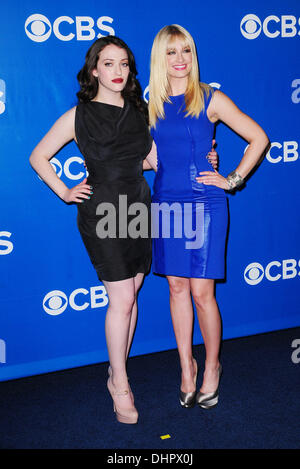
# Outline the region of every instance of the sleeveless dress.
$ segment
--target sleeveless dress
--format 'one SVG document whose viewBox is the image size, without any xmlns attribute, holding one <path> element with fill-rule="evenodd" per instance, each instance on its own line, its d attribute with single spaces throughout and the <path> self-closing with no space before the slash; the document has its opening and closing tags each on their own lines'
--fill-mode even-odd
<svg viewBox="0 0 300 469">
<path fill-rule="evenodd" d="M 145 118 L 139 110 L 129 101 L 125 101 L 123 108 L 108 104 L 91 101 L 86 103 L 81 103 L 76 107 L 75 124 L 75 133 L 78 146 L 85 160 L 88 173 L 87 183 L 93 187 L 91 198 L 77 204 L 78 212 L 77 223 L 83 241 L 92 263 L 100 280 L 117 281 L 133 277 L 138 273 L 147 273 L 151 264 L 151 238 L 147 231 L 147 226 L 150 222 L 151 195 L 149 186 L 143 176 L 142 162 L 151 149 L 152 141 Z M 136 215 L 138 206 L 131 204 L 143 204 L 147 209 L 147 220 L 143 219 L 143 232 L 141 237 L 135 224 Z M 129 236 L 130 223 L 133 223 L 133 235 Z M 130 211 L 130 206 L 136 209 Z"/>
<path fill-rule="evenodd" d="M 194 178 L 202 171 L 213 171 L 213 167 L 205 157 L 211 148 L 214 131 L 214 124 L 209 121 L 206 112 L 213 93 L 213 88 L 208 96 L 204 93 L 205 107 L 198 117 L 186 117 L 184 95 L 170 96 L 171 103 L 164 103 L 165 119 L 158 119 L 156 129 L 152 128 L 151 133 L 157 146 L 158 162 L 158 168 L 154 183 L 154 190 L 152 201 L 153 273 L 165 275 L 193 278 L 206 278 L 219 279 L 224 277 L 225 269 L 225 251 L 228 217 L 227 197 L 223 189 L 198 183 Z"/>
</svg>

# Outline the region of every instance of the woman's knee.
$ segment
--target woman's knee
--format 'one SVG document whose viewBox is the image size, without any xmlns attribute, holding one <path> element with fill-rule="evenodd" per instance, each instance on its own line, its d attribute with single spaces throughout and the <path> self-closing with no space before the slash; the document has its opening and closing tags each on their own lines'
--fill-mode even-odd
<svg viewBox="0 0 300 469">
<path fill-rule="evenodd" d="M 190 293 L 190 288 L 189 279 L 182 278 L 178 277 L 168 277 L 170 296 L 174 297 L 186 295 Z"/>
<path fill-rule="evenodd" d="M 215 302 L 214 284 L 213 281 L 206 281 L 206 279 L 200 283 L 199 281 L 197 282 L 193 281 L 191 287 L 192 296 L 197 309 L 204 310 L 214 302 Z"/>
<path fill-rule="evenodd" d="M 125 315 L 131 314 L 134 305 L 136 300 L 136 295 L 134 289 L 127 290 L 123 290 L 116 292 L 109 292 L 108 296 L 109 298 L 109 309 L 111 312 L 122 313 Z"/>
<path fill-rule="evenodd" d="M 192 289 L 192 295 L 195 305 L 198 310 L 204 310 L 214 302 L 215 302 L 215 297 L 213 292 L 209 289 L 197 289 L 196 291 Z"/>
<path fill-rule="evenodd" d="M 131 314 L 134 305 L 136 300 L 136 296 L 133 292 L 131 293 L 128 292 L 127 294 L 124 294 L 115 299 L 112 303 L 112 307 L 123 313 L 124 315 L 128 315 Z"/>
<path fill-rule="evenodd" d="M 136 300 L 136 294 L 134 286 L 134 282 L 129 280 L 123 280 L 125 281 L 116 282 L 115 284 L 111 282 L 109 283 L 105 283 L 103 282 L 107 291 L 109 299 L 109 311 L 115 311 L 118 313 L 131 314 L 134 305 Z"/>
</svg>

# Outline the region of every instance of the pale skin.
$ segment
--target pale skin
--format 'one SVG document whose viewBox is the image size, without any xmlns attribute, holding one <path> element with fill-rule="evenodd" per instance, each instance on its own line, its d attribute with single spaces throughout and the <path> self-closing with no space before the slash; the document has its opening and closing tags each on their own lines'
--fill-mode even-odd
<svg viewBox="0 0 300 469">
<path fill-rule="evenodd" d="M 219 354 L 221 338 L 221 321 L 217 303 L 214 295 L 215 279 L 188 278 L 171 276 L 167 276 L 170 293 L 170 306 L 173 325 L 177 343 L 181 367 L 181 391 L 186 392 L 195 392 L 195 377 L 197 370 L 197 364 L 192 354 L 192 330 L 194 317 L 191 294 L 194 300 L 198 319 L 204 341 L 206 354 L 205 367 L 202 384 L 199 390 L 203 393 L 213 392 L 218 388 L 219 374 Z M 254 121 L 237 107 L 230 98 L 219 90 L 214 93 L 207 110 L 207 118 L 214 123 L 220 120 L 226 124 L 249 143 L 248 148 L 235 169 L 244 179 L 257 164 L 269 141 L 263 129 Z M 176 36 L 169 45 L 166 54 L 168 79 L 170 86 L 169 94 L 176 96 L 185 93 L 193 59 L 190 47 Z M 215 169 L 211 171 L 203 171 L 195 180 L 206 185 L 214 185 L 228 191 L 229 185 L 225 177 Z"/>
<path fill-rule="evenodd" d="M 103 281 L 109 297 L 109 306 L 106 314 L 105 329 L 110 364 L 112 372 L 112 389 L 121 392 L 130 390 L 126 370 L 126 361 L 130 348 L 135 328 L 137 315 L 137 293 L 143 281 L 143 273 L 138 273 L 136 277 L 116 282 Z M 69 189 L 56 175 L 49 161 L 66 143 L 76 139 L 75 132 L 75 118 L 76 106 L 61 116 L 35 148 L 30 157 L 30 163 L 39 175 L 58 196 L 67 203 L 79 203 L 92 196 L 92 187 L 86 183 L 86 178 L 79 184 Z M 98 92 L 93 100 L 122 107 L 124 104 L 121 92 L 125 86 L 129 73 L 127 52 L 111 43 L 101 51 L 97 65 L 92 73 L 98 80 Z M 131 392 L 127 394 L 114 397 L 116 408 L 122 413 L 134 418 L 137 412 L 134 406 L 133 396 Z M 122 83 L 116 83 L 111 80 L 123 78 Z"/>
<path fill-rule="evenodd" d="M 130 390 L 126 370 L 126 363 L 135 329 L 137 316 L 137 293 L 142 284 L 144 275 L 139 272 L 136 277 L 116 282 L 103 281 L 109 297 L 109 306 L 106 314 L 105 327 L 107 345 L 112 376 L 111 381 L 113 389 L 120 391 Z M 51 158 L 65 145 L 72 140 L 76 141 L 75 128 L 75 119 L 76 107 L 73 107 L 59 118 L 35 148 L 30 157 L 30 162 L 32 166 L 47 185 L 66 203 L 82 203 L 84 199 L 89 199 L 93 195 L 92 187 L 87 182 L 87 178 L 72 188 L 68 188 L 55 173 L 50 163 Z M 96 68 L 91 72 L 98 80 L 98 93 L 92 100 L 121 107 L 123 107 L 124 103 L 121 93 L 126 84 L 129 72 L 127 52 L 111 43 L 100 52 Z M 121 412 L 133 415 L 137 412 L 134 406 L 133 396 L 131 391 L 128 395 L 114 396 L 116 406 Z M 156 169 L 157 162 L 156 155 L 156 147 L 154 142 L 151 151 L 143 163 L 143 169 Z M 217 156 L 213 148 L 209 156 L 216 167 Z"/>
</svg>

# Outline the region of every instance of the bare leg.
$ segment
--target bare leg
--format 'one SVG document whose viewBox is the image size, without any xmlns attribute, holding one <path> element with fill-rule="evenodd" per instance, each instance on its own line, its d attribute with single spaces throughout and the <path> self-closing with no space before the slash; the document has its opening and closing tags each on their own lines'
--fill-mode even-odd
<svg viewBox="0 0 300 469">
<path fill-rule="evenodd" d="M 217 389 L 218 385 L 219 377 L 218 371 L 220 363 L 219 362 L 219 356 L 221 337 L 221 320 L 216 300 L 214 294 L 214 279 L 198 279 L 194 278 L 190 280 L 192 293 L 197 312 L 198 319 L 205 346 L 206 354 L 205 369 L 203 382 L 200 391 L 204 393 L 213 392 Z"/>
<path fill-rule="evenodd" d="M 134 278 L 135 298 L 134 304 L 132 308 L 130 324 L 128 340 L 126 357 L 127 356 L 128 357 L 133 338 L 136 326 L 137 318 L 137 295 L 140 288 L 142 284 L 144 276 L 144 274 L 140 273 L 138 273 Z"/>
<path fill-rule="evenodd" d="M 135 301 L 135 291 L 134 278 L 113 282 L 102 281 L 107 291 L 109 299 L 109 306 L 106 314 L 105 327 L 106 339 L 110 364 L 112 371 L 112 377 L 113 385 L 118 389 L 128 389 L 128 383 L 126 369 L 126 364 L 128 345 L 132 311 Z"/>
<path fill-rule="evenodd" d="M 195 392 L 194 377 L 196 370 L 196 363 L 192 355 L 192 335 L 194 315 L 190 290 L 190 283 L 189 278 L 169 276 L 167 278 L 169 283 L 170 295 L 170 308 L 174 331 L 178 348 L 182 372 L 181 379 L 181 390 L 184 392 Z"/>
</svg>

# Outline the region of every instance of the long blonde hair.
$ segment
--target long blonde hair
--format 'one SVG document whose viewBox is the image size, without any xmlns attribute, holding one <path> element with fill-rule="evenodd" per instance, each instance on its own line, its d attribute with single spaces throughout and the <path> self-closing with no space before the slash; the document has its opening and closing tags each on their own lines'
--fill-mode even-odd
<svg viewBox="0 0 300 469">
<path fill-rule="evenodd" d="M 154 40 L 151 52 L 151 62 L 149 88 L 149 116 L 150 126 L 155 128 L 157 119 L 165 117 L 164 110 L 164 102 L 171 102 L 169 98 L 170 91 L 170 87 L 167 74 L 167 62 L 166 55 L 168 46 L 176 37 L 181 39 L 185 45 L 190 47 L 192 55 L 192 67 L 188 79 L 188 84 L 185 93 L 186 117 L 190 115 L 198 118 L 200 113 L 204 107 L 204 91 L 207 97 L 212 90 L 208 85 L 199 82 L 199 70 L 196 49 L 194 41 L 190 33 L 181 26 L 176 24 L 172 24 L 164 27 L 159 31 Z"/>
</svg>

